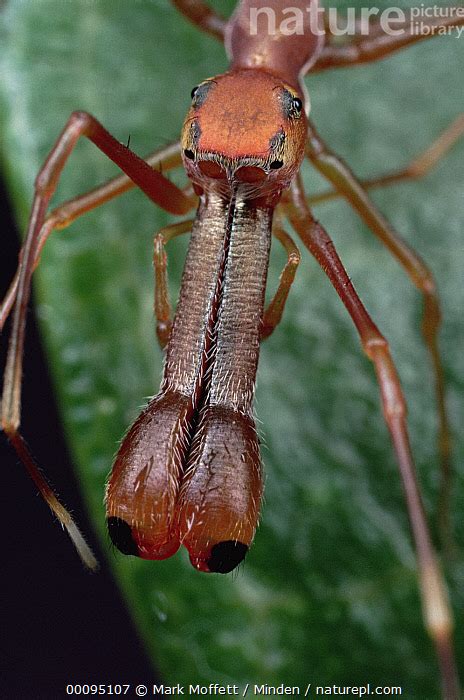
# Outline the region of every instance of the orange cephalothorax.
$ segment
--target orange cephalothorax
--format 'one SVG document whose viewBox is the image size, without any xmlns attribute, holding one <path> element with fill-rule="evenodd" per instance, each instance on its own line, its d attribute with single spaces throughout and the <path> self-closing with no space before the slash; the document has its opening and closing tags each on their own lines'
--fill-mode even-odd
<svg viewBox="0 0 464 700">
<path fill-rule="evenodd" d="M 205 81 L 192 91 L 192 105 L 184 124 L 182 135 L 182 146 L 185 165 L 190 178 L 201 187 L 205 178 L 235 180 L 262 184 L 257 190 L 260 194 L 274 189 L 279 192 L 290 183 L 303 158 L 307 126 L 302 97 L 295 89 L 283 83 L 281 79 L 261 70 L 244 69 L 231 72 Z"/>
</svg>

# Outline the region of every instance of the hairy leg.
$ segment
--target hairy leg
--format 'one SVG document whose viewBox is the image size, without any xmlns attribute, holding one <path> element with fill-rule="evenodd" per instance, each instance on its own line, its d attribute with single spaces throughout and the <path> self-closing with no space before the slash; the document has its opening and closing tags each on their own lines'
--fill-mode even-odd
<svg viewBox="0 0 464 700">
<path fill-rule="evenodd" d="M 289 219 L 305 245 L 323 269 L 349 313 L 358 331 L 364 351 L 374 364 L 380 389 L 384 416 L 391 436 L 403 485 L 410 522 L 416 550 L 425 626 L 433 640 L 440 665 L 445 698 L 456 700 L 460 697 L 459 684 L 456 668 L 452 635 L 453 623 L 448 601 L 446 587 L 431 540 L 410 446 L 406 418 L 407 408 L 397 371 L 390 354 L 388 343 L 371 319 L 358 296 L 326 231 L 313 217 L 307 206 L 306 197 L 299 177 L 292 186 L 292 200 L 288 208 Z"/>
<path fill-rule="evenodd" d="M 50 234 L 55 230 L 61 230 L 66 228 L 79 217 L 137 186 L 127 175 L 123 174 L 97 187 L 92 190 L 65 202 L 50 212 L 47 216 L 38 236 L 34 264 L 34 270 L 39 263 L 41 252 Z M 178 142 L 157 150 L 144 159 L 153 168 L 165 173 L 182 165 L 180 143 Z M 0 306 L 0 332 L 3 327 L 14 303 L 17 295 L 20 265 Z M 193 192 L 183 192 L 190 198 L 192 209 L 197 199 Z M 20 251 L 19 264 L 23 256 L 23 250 Z"/>
<path fill-rule="evenodd" d="M 443 542 L 447 549 L 451 549 L 451 539 L 448 520 L 451 476 L 450 457 L 450 438 L 449 421 L 446 408 L 443 367 L 438 342 L 438 336 L 441 319 L 440 303 L 435 281 L 430 270 L 417 253 L 404 241 L 370 199 L 366 191 L 347 165 L 327 147 L 311 123 L 306 152 L 308 157 L 315 166 L 331 183 L 335 188 L 351 205 L 374 234 L 388 249 L 398 261 L 422 295 L 424 304 L 422 327 L 422 333 L 431 358 L 435 381 L 435 390 L 439 421 L 439 445 L 442 479 L 439 512 L 439 521 Z M 431 160 L 429 153 L 419 164 L 415 172 L 419 172 L 427 168 Z M 454 136 L 462 132 L 464 120 L 461 116 L 453 131 Z M 442 150 L 443 143 L 436 146 L 434 156 Z M 444 141 L 449 147 L 449 139 L 445 137 Z"/>
<path fill-rule="evenodd" d="M 43 228 L 48 206 L 67 160 L 80 136 L 86 136 L 123 170 L 154 202 L 173 213 L 185 213 L 191 206 L 191 200 L 181 190 L 115 139 L 90 115 L 84 112 L 75 112 L 71 116 L 51 151 L 36 179 L 34 197 L 25 242 L 21 252 L 17 287 L 13 295 L 7 293 L 8 301 L 15 295 L 16 299 L 4 377 L 1 411 L 1 426 L 46 501 L 68 532 L 84 563 L 94 569 L 97 563 L 69 513 L 59 501 L 39 470 L 20 432 L 22 363 L 27 307 L 30 293 L 31 277 L 39 256 L 40 250 L 48 234 Z M 8 303 L 3 305 L 4 311 L 3 316 L 7 316 Z"/>
<path fill-rule="evenodd" d="M 464 134 L 464 114 L 460 114 L 433 142 L 430 146 L 412 160 L 404 167 L 386 174 L 372 178 L 359 180 L 360 184 L 365 191 L 379 188 L 406 181 L 419 179 L 426 176 L 446 155 L 455 144 Z M 343 193 L 337 188 L 308 196 L 308 202 L 310 206 L 343 197 Z"/>
</svg>

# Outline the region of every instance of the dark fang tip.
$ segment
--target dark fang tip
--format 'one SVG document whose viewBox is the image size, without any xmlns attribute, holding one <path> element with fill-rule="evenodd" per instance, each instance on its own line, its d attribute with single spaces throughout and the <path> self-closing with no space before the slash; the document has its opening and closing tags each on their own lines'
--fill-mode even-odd
<svg viewBox="0 0 464 700">
<path fill-rule="evenodd" d="M 132 532 L 130 527 L 123 519 L 116 517 L 109 517 L 107 520 L 107 525 L 110 538 L 117 549 L 124 554 L 138 556 L 139 553 L 137 545 L 132 536 Z"/>
<path fill-rule="evenodd" d="M 193 151 L 189 149 L 185 149 L 184 152 L 185 157 L 191 160 L 194 160 L 195 157 Z"/>
<path fill-rule="evenodd" d="M 270 168 L 273 169 L 280 169 L 284 165 L 283 161 L 279 160 L 275 160 L 270 163 Z"/>
<path fill-rule="evenodd" d="M 231 572 L 244 558 L 248 550 L 248 546 L 238 541 L 230 540 L 216 544 L 212 548 L 210 558 L 206 561 L 210 572 L 223 574 Z"/>
</svg>

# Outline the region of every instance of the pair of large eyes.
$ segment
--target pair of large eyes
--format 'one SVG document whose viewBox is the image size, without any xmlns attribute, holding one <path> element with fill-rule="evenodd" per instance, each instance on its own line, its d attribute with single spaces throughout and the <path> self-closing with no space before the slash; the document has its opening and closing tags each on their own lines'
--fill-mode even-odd
<svg viewBox="0 0 464 700">
<path fill-rule="evenodd" d="M 284 89 L 283 92 L 283 98 L 284 108 L 289 118 L 300 118 L 303 108 L 303 101 L 298 97 L 293 95 L 288 90 Z M 191 92 L 191 96 L 194 107 L 199 107 L 204 101 L 208 92 L 212 86 L 212 82 L 206 82 L 194 87 Z"/>
</svg>

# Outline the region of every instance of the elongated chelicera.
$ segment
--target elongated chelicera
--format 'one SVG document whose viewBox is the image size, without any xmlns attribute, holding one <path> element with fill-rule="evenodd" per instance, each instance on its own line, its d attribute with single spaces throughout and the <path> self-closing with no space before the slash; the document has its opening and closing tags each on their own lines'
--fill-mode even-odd
<svg viewBox="0 0 464 700">
<path fill-rule="evenodd" d="M 252 414 L 253 395 L 258 358 L 273 214 L 283 188 L 288 186 L 303 157 L 306 126 L 301 93 L 271 73 L 239 67 L 224 75 L 206 81 L 194 89 L 192 106 L 184 125 L 182 144 L 186 169 L 200 198 L 184 272 L 181 293 L 166 352 L 165 370 L 160 394 L 152 400 L 123 440 L 108 486 L 107 497 L 109 531 L 116 546 L 124 552 L 158 560 L 173 554 L 182 543 L 187 547 L 193 566 L 204 571 L 229 572 L 242 560 L 254 536 L 259 514 L 262 486 L 258 440 Z M 246 87 L 255 98 L 251 102 Z"/>
</svg>

